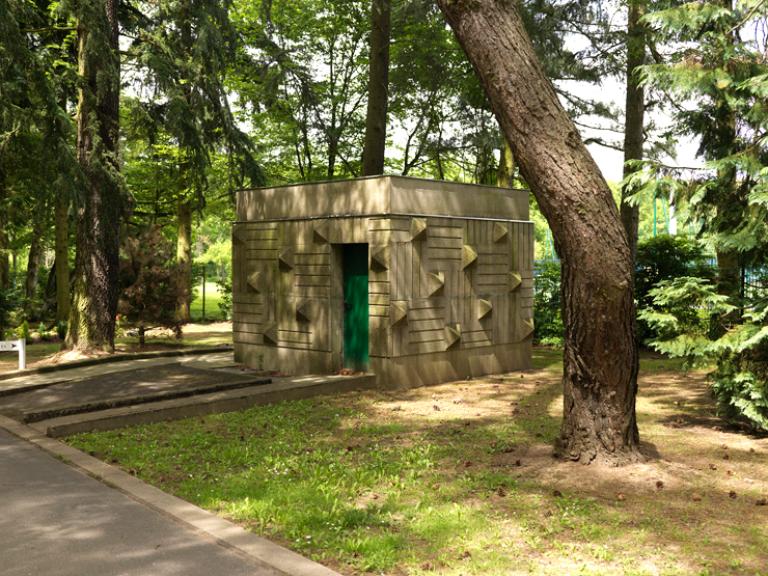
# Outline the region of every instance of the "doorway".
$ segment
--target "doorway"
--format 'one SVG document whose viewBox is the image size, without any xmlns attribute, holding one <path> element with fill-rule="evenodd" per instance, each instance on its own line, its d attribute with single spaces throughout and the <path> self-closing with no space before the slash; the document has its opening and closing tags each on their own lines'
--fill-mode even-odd
<svg viewBox="0 0 768 576">
<path fill-rule="evenodd" d="M 343 353 L 344 367 L 355 370 L 364 371 L 368 369 L 369 353 L 369 314 L 368 291 L 368 244 L 343 244 L 342 249 L 343 289 L 344 298 Z"/>
</svg>

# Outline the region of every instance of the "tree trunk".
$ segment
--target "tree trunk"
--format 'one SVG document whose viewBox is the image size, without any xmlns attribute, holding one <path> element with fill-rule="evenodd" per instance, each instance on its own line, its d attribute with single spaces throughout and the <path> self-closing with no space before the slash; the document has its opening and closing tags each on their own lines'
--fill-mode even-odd
<svg viewBox="0 0 768 576">
<path fill-rule="evenodd" d="M 363 167 L 362 176 L 384 174 L 388 100 L 389 68 L 389 50 L 391 26 L 391 0 L 372 0 L 371 14 L 370 57 L 370 65 L 365 139 L 362 163 Z"/>
<path fill-rule="evenodd" d="M 564 417 L 557 449 L 563 457 L 587 463 L 597 460 L 618 464 L 639 459 L 635 404 L 638 362 L 634 324 L 634 308 L 630 249 L 612 193 L 564 109 L 538 61 L 515 2 L 511 0 L 437 0 L 479 76 L 524 178 L 529 184 L 553 232 L 557 249 L 562 259 L 563 297 L 565 332 L 564 363 Z"/>
<path fill-rule="evenodd" d="M 179 300 L 177 312 L 179 321 L 183 323 L 189 322 L 191 318 L 192 270 L 192 204 L 186 200 L 179 200 L 177 218 L 178 222 L 177 245 L 177 261 L 181 278 Z"/>
<path fill-rule="evenodd" d="M 39 270 L 43 254 L 42 238 L 45 232 L 46 222 L 45 212 L 47 207 L 45 201 L 41 199 L 38 207 L 35 211 L 34 221 L 32 224 L 32 236 L 28 255 L 26 276 L 25 279 L 25 298 L 24 307 L 28 319 L 33 312 L 33 305 L 37 293 Z"/>
<path fill-rule="evenodd" d="M 8 230 L 8 219 L 6 207 L 3 205 L 6 197 L 5 176 L 1 165 L 0 167 L 0 290 L 7 290 L 10 286 L 10 273 L 9 254 L 8 249 L 9 245 Z"/>
<path fill-rule="evenodd" d="M 55 207 L 55 265 L 56 299 L 56 322 L 66 322 L 69 316 L 70 300 L 69 240 L 69 197 L 63 188 L 57 191 Z"/>
<path fill-rule="evenodd" d="M 645 63 L 645 30 L 640 21 L 645 11 L 644 0 L 630 0 L 629 6 L 627 30 L 627 60 L 624 151 L 624 178 L 636 170 L 626 164 L 630 161 L 643 159 L 645 100 L 638 72 L 639 67 Z M 639 206 L 627 204 L 627 189 L 622 189 L 621 218 L 628 239 L 633 263 L 636 259 L 639 222 Z"/>
<path fill-rule="evenodd" d="M 504 139 L 497 176 L 496 186 L 503 188 L 512 188 L 515 167 L 514 156 L 511 148 L 508 142 Z"/>
<path fill-rule="evenodd" d="M 69 347 L 81 350 L 114 350 L 115 320 L 118 296 L 119 229 L 123 206 L 118 158 L 120 65 L 118 39 L 117 0 L 107 0 L 103 3 L 81 3 L 77 7 L 79 76 L 81 81 L 78 100 L 77 127 L 77 156 L 83 176 L 82 188 L 76 199 L 76 221 L 77 249 L 67 343 Z"/>
</svg>

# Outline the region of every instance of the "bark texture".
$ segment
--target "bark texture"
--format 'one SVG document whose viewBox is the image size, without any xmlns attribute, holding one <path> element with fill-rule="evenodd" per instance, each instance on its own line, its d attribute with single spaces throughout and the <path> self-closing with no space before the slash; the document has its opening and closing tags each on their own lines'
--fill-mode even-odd
<svg viewBox="0 0 768 576">
<path fill-rule="evenodd" d="M 113 350 L 118 293 L 119 229 L 123 206 L 118 163 L 119 97 L 119 70 L 117 0 L 91 1 L 81 3 L 78 25 L 78 56 L 81 85 L 78 100 L 77 125 L 77 156 L 83 177 L 82 188 L 76 198 L 76 221 L 77 249 L 67 343 L 70 347 L 81 350 Z"/>
<path fill-rule="evenodd" d="M 371 17 L 372 28 L 370 38 L 370 64 L 365 138 L 363 156 L 363 176 L 384 174 L 388 101 L 389 69 L 389 49 L 391 29 L 391 0 L 372 0 Z"/>
<path fill-rule="evenodd" d="M 57 191 L 55 203 L 55 263 L 56 309 L 56 322 L 63 322 L 68 321 L 70 305 L 69 235 L 69 197 L 63 189 Z"/>
<path fill-rule="evenodd" d="M 193 212 L 191 203 L 186 200 L 181 200 L 178 205 L 177 220 L 178 229 L 177 236 L 177 263 L 181 277 L 179 299 L 177 314 L 179 321 L 183 323 L 189 322 L 191 318 L 192 272 L 192 216 Z"/>
<path fill-rule="evenodd" d="M 628 161 L 643 160 L 645 100 L 644 90 L 640 82 L 638 70 L 645 62 L 645 30 L 641 20 L 645 10 L 644 0 L 631 0 L 628 7 L 627 42 L 626 102 L 625 109 L 624 168 L 624 177 L 629 176 L 635 170 L 627 165 Z M 627 235 L 633 262 L 636 260 L 639 222 L 639 206 L 630 206 L 626 201 L 626 190 L 622 190 L 621 219 Z"/>
<path fill-rule="evenodd" d="M 560 103 L 535 54 L 514 0 L 437 0 L 479 76 L 525 180 L 529 184 L 551 228 L 561 258 L 565 333 L 564 362 L 564 417 L 557 449 L 563 457 L 587 463 L 597 460 L 618 464 L 638 459 L 638 437 L 635 412 L 638 362 L 634 322 L 631 254 L 618 211 L 607 184 Z"/>
</svg>

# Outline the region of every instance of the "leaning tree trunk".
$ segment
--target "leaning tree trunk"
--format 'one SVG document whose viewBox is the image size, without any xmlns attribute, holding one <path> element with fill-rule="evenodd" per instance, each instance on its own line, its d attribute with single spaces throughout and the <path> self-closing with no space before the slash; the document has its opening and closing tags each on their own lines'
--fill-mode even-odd
<svg viewBox="0 0 768 576">
<path fill-rule="evenodd" d="M 119 97 L 120 68 L 118 39 L 117 0 L 107 0 L 103 2 L 78 3 L 78 54 L 80 86 L 77 119 L 77 156 L 83 177 L 82 188 L 76 198 L 76 224 L 77 248 L 67 344 L 74 349 L 112 351 L 114 347 L 115 321 L 118 296 L 119 228 L 123 205 L 118 165 Z"/>
<path fill-rule="evenodd" d="M 633 316 L 634 310 L 630 251 L 615 202 L 606 183 L 544 73 L 513 0 L 437 0 L 477 72 L 507 138 L 523 177 L 529 184 L 551 228 L 562 260 L 565 335 L 564 358 L 564 415 L 558 447 L 561 456 L 586 463 L 597 460 L 619 464 L 639 458 L 635 408 L 638 362 Z"/>
<path fill-rule="evenodd" d="M 624 178 L 628 176 L 637 169 L 627 163 L 643 159 L 645 98 L 638 71 L 645 61 L 645 29 L 641 21 L 644 11 L 644 0 L 630 0 L 629 5 L 627 32 L 627 56 L 625 122 L 624 155 Z M 636 260 L 639 222 L 639 206 L 627 203 L 627 189 L 622 189 L 621 217 L 628 239 L 633 262 Z"/>
<path fill-rule="evenodd" d="M 362 163 L 364 176 L 383 174 L 384 170 L 387 120 L 389 71 L 389 50 L 391 23 L 391 0 L 372 0 L 371 13 L 370 57 L 367 112 L 365 137 Z"/>
</svg>

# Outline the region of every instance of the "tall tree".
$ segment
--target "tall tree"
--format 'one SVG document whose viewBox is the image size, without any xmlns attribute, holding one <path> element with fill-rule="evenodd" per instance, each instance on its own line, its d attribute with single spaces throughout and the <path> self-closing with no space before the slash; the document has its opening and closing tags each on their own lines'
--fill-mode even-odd
<svg viewBox="0 0 768 576">
<path fill-rule="evenodd" d="M 626 179 L 639 167 L 634 163 L 643 159 L 645 103 L 644 88 L 641 83 L 640 68 L 645 64 L 646 42 L 645 26 L 641 21 L 645 8 L 645 0 L 628 0 L 626 81 L 625 129 L 624 144 L 624 178 Z M 633 261 L 635 260 L 637 248 L 639 221 L 639 205 L 628 202 L 629 187 L 625 185 L 622 189 L 622 200 L 620 210 L 623 225 L 627 235 Z"/>
<path fill-rule="evenodd" d="M 368 92 L 365 138 L 362 161 L 362 176 L 384 174 L 387 125 L 387 117 L 389 86 L 389 54 L 391 19 L 391 0 L 372 0 Z"/>
<path fill-rule="evenodd" d="M 562 262 L 564 321 L 566 327 L 564 354 L 564 415 L 558 449 L 564 457 L 586 463 L 597 460 L 621 463 L 637 459 L 639 438 L 635 414 L 638 362 L 634 321 L 631 253 L 616 205 L 606 183 L 555 93 L 537 58 L 514 0 L 437 0 L 479 76 L 523 175 L 529 184 L 551 228 Z"/>
<path fill-rule="evenodd" d="M 128 56 L 138 69 L 140 83 L 149 91 L 150 98 L 142 103 L 146 109 L 146 117 L 154 123 L 153 133 L 163 131 L 171 135 L 178 146 L 178 180 L 181 184 L 172 193 L 177 220 L 177 262 L 183 278 L 178 314 L 182 322 L 189 321 L 192 290 L 192 226 L 194 213 L 203 209 L 212 153 L 222 150 L 231 156 L 233 165 L 257 184 L 261 177 L 251 156 L 251 143 L 239 129 L 232 115 L 224 82 L 227 70 L 235 56 L 239 40 L 237 31 L 230 20 L 231 1 L 217 2 L 199 2 L 192 0 L 180 0 L 175 2 L 139 3 L 144 10 L 137 22 L 140 33 L 129 49 Z"/>
<path fill-rule="evenodd" d="M 77 157 L 82 173 L 82 186 L 75 200 L 77 249 L 74 276 L 74 285 L 67 340 L 68 346 L 80 350 L 114 350 L 115 318 L 118 299 L 119 231 L 124 205 L 123 193 L 119 171 L 118 151 L 120 70 L 118 14 L 118 0 L 79 0 L 72 5 L 77 24 L 80 85 L 77 115 Z"/>
</svg>

